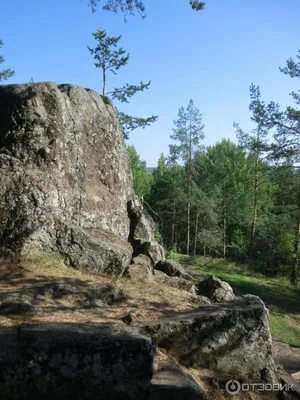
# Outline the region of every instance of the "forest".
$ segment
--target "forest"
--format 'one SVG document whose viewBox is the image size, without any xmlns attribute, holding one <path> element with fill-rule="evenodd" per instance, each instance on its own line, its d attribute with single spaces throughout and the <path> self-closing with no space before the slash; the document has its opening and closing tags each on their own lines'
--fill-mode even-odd
<svg viewBox="0 0 300 400">
<path fill-rule="evenodd" d="M 252 131 L 244 131 L 238 122 L 233 122 L 236 133 L 236 141 L 225 139 L 209 146 L 204 146 L 205 132 L 205 118 L 192 100 L 180 108 L 173 124 L 173 132 L 170 136 L 169 154 L 162 153 L 154 170 L 150 172 L 132 144 L 127 146 L 131 160 L 135 192 L 142 200 L 145 208 L 157 223 L 157 239 L 170 252 L 179 252 L 184 254 L 217 257 L 245 264 L 259 272 L 271 277 L 282 275 L 288 277 L 294 285 L 300 281 L 300 183 L 299 160 L 300 136 L 300 95 L 296 88 L 291 94 L 291 105 L 284 109 L 274 102 L 265 103 L 259 87 L 251 83 L 249 107 L 253 127 Z M 97 43 L 95 48 L 87 47 L 93 56 L 95 66 L 101 70 L 103 81 L 102 95 L 111 97 L 114 102 L 127 103 L 135 93 L 148 89 L 151 81 L 132 84 L 106 91 L 108 73 L 115 75 L 128 63 L 129 53 L 121 47 L 117 47 L 121 36 L 110 37 L 103 28 L 92 34 Z M 104 10 L 123 14 L 126 21 L 127 16 L 137 14 L 145 18 L 145 2 L 136 0 L 108 0 L 100 5 Z M 116 106 L 125 141 L 131 131 L 140 127 L 144 128 L 156 121 L 159 116 L 137 117 L 123 112 Z M 294 58 L 288 59 L 281 72 L 297 82 L 300 77 L 300 53 Z M 0 71 L 0 83 L 14 76 L 14 70 L 5 68 Z M 200 1 L 189 1 L 191 8 L 196 11 L 206 10 L 205 3 Z M 94 12 L 99 5 L 99 0 L 91 0 L 89 4 Z M 0 64 L 4 63 L 4 57 L 0 55 Z M 4 43 L 0 39 L 0 49 Z"/>
<path fill-rule="evenodd" d="M 252 114 L 253 130 L 246 132 L 235 122 L 237 144 L 227 138 L 211 146 L 204 147 L 205 130 L 204 118 L 191 99 L 186 108 L 181 107 L 175 120 L 168 155 L 161 154 L 156 168 L 151 173 L 132 145 L 127 147 L 131 158 L 135 192 L 143 200 L 145 207 L 157 223 L 157 238 L 168 250 L 195 256 L 213 256 L 245 264 L 268 277 L 287 276 L 293 284 L 299 283 L 300 193 L 299 150 L 300 140 L 300 111 L 291 106 L 284 111 L 274 102 L 267 104 L 263 101 L 259 87 L 252 84 L 250 88 L 250 100 L 249 109 Z M 293 78 L 300 78 L 300 58 L 298 54 L 298 62 L 290 58 L 281 72 Z M 300 95 L 294 91 L 291 95 L 296 105 L 300 105 Z"/>
</svg>

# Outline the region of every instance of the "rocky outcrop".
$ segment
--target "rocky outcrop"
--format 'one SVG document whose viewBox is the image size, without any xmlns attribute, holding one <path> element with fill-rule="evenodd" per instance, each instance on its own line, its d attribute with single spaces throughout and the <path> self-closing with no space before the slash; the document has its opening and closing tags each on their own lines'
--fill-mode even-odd
<svg viewBox="0 0 300 400">
<path fill-rule="evenodd" d="M 92 272 L 121 274 L 130 262 L 130 248 L 126 244 L 131 237 L 141 237 L 149 241 L 153 240 L 154 226 L 152 219 L 147 217 L 133 191 L 130 165 L 114 107 L 106 97 L 100 96 L 94 91 L 71 85 L 57 85 L 52 82 L 20 85 L 0 85 L 0 246 L 2 254 L 17 253 L 22 256 L 38 251 L 60 251 L 71 264 L 84 266 L 91 265 Z M 114 235 L 121 245 L 113 246 L 111 240 L 106 240 L 109 234 Z"/>
<path fill-rule="evenodd" d="M 195 286 L 191 281 L 181 278 L 177 276 L 172 277 L 159 270 L 155 270 L 154 273 L 154 280 L 158 283 L 163 283 L 171 287 L 186 291 L 192 294 L 196 294 Z"/>
<path fill-rule="evenodd" d="M 114 332 L 111 328 L 95 325 L 74 326 L 73 324 L 61 324 L 61 326 L 24 326 L 18 333 L 18 341 L 15 333 L 2 334 L 0 354 L 0 386 L 1 400 L 53 399 L 62 400 L 69 399 L 80 400 L 98 398 L 117 400 L 121 399 L 130 400 L 138 400 L 146 398 L 150 385 L 153 372 L 153 360 L 156 346 L 148 336 L 140 334 L 132 329 L 130 331 Z"/>
<path fill-rule="evenodd" d="M 249 382 L 276 382 L 274 362 L 272 358 L 272 343 L 268 319 L 268 312 L 264 304 L 258 297 L 248 295 L 238 300 L 228 303 L 209 305 L 204 305 L 197 309 L 190 311 L 178 313 L 174 316 L 157 321 L 147 325 L 145 329 L 157 343 L 159 347 L 164 348 L 186 366 L 196 366 L 213 370 L 224 378 L 245 380 Z"/>
<path fill-rule="evenodd" d="M 166 261 L 160 261 L 155 265 L 155 269 L 159 271 L 163 272 L 169 276 L 174 277 L 178 277 L 191 281 L 193 280 L 192 276 L 184 270 L 184 268 L 177 263 L 173 261 L 169 260 L 164 260 Z"/>
<path fill-rule="evenodd" d="M 143 255 L 147 256 L 150 260 L 153 267 L 155 267 L 157 263 L 164 260 L 164 250 L 162 246 L 156 242 L 153 242 L 145 241 L 142 239 L 135 239 L 130 243 L 132 243 L 133 249 L 133 257 L 135 257 L 139 255 Z"/>
<path fill-rule="evenodd" d="M 124 274 L 124 276 L 134 280 L 148 281 L 149 280 L 153 277 L 153 269 L 150 258 L 143 254 L 141 254 L 136 257 L 133 258 L 132 262 L 127 268 Z"/>
<path fill-rule="evenodd" d="M 198 282 L 196 286 L 198 294 L 202 295 L 207 297 L 214 302 L 222 303 L 221 302 L 234 300 L 236 298 L 230 285 L 226 282 L 225 282 L 214 276 L 210 276 Z"/>
<path fill-rule="evenodd" d="M 129 201 L 128 200 L 127 206 L 128 214 L 130 218 L 131 222 L 130 231 L 128 239 L 130 243 L 134 246 L 135 242 L 141 241 L 139 243 L 150 242 L 154 240 L 155 224 L 153 220 L 149 215 L 140 202 L 137 197 L 135 197 Z"/>
</svg>

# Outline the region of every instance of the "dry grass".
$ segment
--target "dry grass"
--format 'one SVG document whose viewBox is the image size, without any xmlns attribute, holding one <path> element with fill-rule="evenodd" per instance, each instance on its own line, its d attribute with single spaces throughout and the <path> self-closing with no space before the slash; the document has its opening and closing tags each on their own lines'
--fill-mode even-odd
<svg viewBox="0 0 300 400">
<path fill-rule="evenodd" d="M 28 324 L 67 323 L 77 325 L 93 323 L 102 325 L 111 324 L 117 329 L 125 324 L 120 320 L 128 312 L 135 314 L 137 323 L 146 323 L 150 321 L 195 307 L 194 296 L 186 292 L 168 286 L 162 283 L 152 282 L 135 281 L 124 278 L 116 279 L 94 275 L 66 266 L 59 257 L 47 254 L 42 256 L 38 255 L 19 264 L 0 261 L 0 299 L 10 294 L 20 294 L 26 296 L 33 292 L 38 293 L 49 284 L 62 284 L 77 288 L 75 292 L 70 295 L 55 298 L 47 290 L 43 292 L 43 296 L 34 303 L 34 311 L 26 313 L 0 313 L 0 324 L 2 333 L 8 329 L 15 329 L 24 323 Z M 236 396 L 229 396 L 223 389 L 215 387 L 215 378 L 212 371 L 190 368 L 186 369 L 204 389 L 208 400 L 239 399 L 259 400 L 265 398 L 271 400 L 272 396 L 262 397 L 252 393 L 242 393 Z M 125 292 L 128 300 L 111 305 L 97 303 L 95 307 L 87 308 L 82 304 L 82 299 L 89 288 L 97 287 L 97 285 L 111 285 Z M 169 356 L 163 349 L 157 349 L 154 361 L 154 369 L 157 370 L 162 362 L 179 363 L 176 359 Z"/>
<path fill-rule="evenodd" d="M 14 327 L 24 323 L 30 324 L 43 323 L 71 323 L 82 324 L 86 323 L 113 324 L 123 325 L 121 318 L 127 313 L 132 312 L 136 317 L 136 322 L 141 323 L 152 321 L 175 311 L 181 311 L 193 308 L 193 296 L 189 293 L 154 282 L 137 282 L 124 278 L 116 279 L 94 275 L 66 266 L 60 258 L 52 255 L 43 255 L 28 259 L 18 264 L 0 261 L 0 292 L 2 297 L 8 294 L 20 294 L 25 296 L 33 291 L 37 293 L 51 283 L 71 285 L 76 288 L 76 293 L 58 298 L 54 298 L 44 290 L 43 297 L 34 302 L 34 312 L 0 315 L 0 326 L 5 327 Z M 96 287 L 100 285 L 111 285 L 124 291 L 128 298 L 126 301 L 110 305 L 97 303 L 96 306 L 88 308 L 81 303 L 86 289 Z"/>
</svg>

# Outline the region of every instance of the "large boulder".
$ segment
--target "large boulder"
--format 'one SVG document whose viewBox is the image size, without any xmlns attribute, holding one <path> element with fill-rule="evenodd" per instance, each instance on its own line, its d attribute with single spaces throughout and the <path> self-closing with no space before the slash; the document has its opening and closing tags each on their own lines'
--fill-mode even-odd
<svg viewBox="0 0 300 400">
<path fill-rule="evenodd" d="M 90 324 L 78 325 L 61 323 L 60 325 L 49 325 L 23 326 L 18 333 L 18 338 L 15 332 L 2 333 L 0 355 L 1 362 L 0 385 L 1 400 L 53 399 L 62 400 L 69 399 L 80 400 L 96 398 L 118 400 L 138 400 L 146 398 L 151 382 L 153 371 L 153 360 L 156 346 L 149 336 L 140 334 L 132 329 L 123 328 L 116 333 L 109 327 Z"/>
<path fill-rule="evenodd" d="M 19 85 L 0 85 L 0 246 L 2 253 L 25 255 L 33 251 L 60 251 L 73 263 L 86 264 L 91 262 L 94 272 L 113 270 L 115 261 L 110 262 L 109 258 L 116 259 L 125 258 L 125 265 L 117 267 L 119 273 L 127 266 L 128 250 L 122 251 L 108 247 L 104 252 L 105 240 L 101 246 L 103 235 L 113 234 L 122 241 L 128 241 L 130 235 L 139 236 L 143 233 L 148 241 L 153 239 L 154 227 L 152 219 L 144 214 L 141 204 L 134 194 L 129 159 L 122 136 L 116 110 L 107 98 L 99 95 L 94 91 L 71 85 L 57 85 L 50 82 Z M 76 236 L 81 242 L 83 235 L 87 248 L 87 254 L 81 243 L 61 243 L 61 237 L 65 235 L 65 229 L 78 230 Z M 138 218 L 137 222 L 128 204 L 134 203 Z M 107 261 L 95 266 L 101 258 L 95 254 L 99 251 Z"/>
<path fill-rule="evenodd" d="M 221 302 L 234 300 L 236 298 L 231 287 L 228 283 L 223 281 L 219 279 L 214 276 L 210 276 L 199 282 L 196 284 L 198 294 L 205 296 L 212 300 L 214 302 Z"/>
<path fill-rule="evenodd" d="M 193 279 L 191 275 L 184 270 L 184 267 L 173 261 L 169 260 L 166 260 L 162 261 L 162 260 L 155 264 L 155 270 L 157 270 L 163 272 L 169 276 L 174 277 L 179 277 L 188 280 L 192 281 Z"/>
<path fill-rule="evenodd" d="M 167 350 L 169 354 L 177 359 L 186 366 L 194 366 L 210 369 L 225 379 L 241 379 L 247 382 L 276 382 L 275 365 L 272 356 L 272 341 L 269 327 L 268 312 L 263 302 L 257 297 L 249 295 L 230 303 L 203 305 L 198 309 L 179 313 L 151 323 L 144 328 L 158 344 L 159 347 Z"/>
<path fill-rule="evenodd" d="M 154 242 L 150 242 L 150 245 L 148 250 L 149 256 L 154 266 L 159 262 L 164 260 L 165 256 L 164 249 L 159 243 Z"/>
<path fill-rule="evenodd" d="M 122 275 L 124 271 L 130 263 L 132 254 L 132 248 L 130 244 L 110 232 L 99 229 L 95 230 L 92 229 L 86 230 L 79 228 L 68 228 L 66 229 L 60 228 L 57 233 L 57 246 L 60 253 L 64 255 L 66 263 L 75 267 L 80 267 L 94 274 L 117 276 Z"/>
</svg>

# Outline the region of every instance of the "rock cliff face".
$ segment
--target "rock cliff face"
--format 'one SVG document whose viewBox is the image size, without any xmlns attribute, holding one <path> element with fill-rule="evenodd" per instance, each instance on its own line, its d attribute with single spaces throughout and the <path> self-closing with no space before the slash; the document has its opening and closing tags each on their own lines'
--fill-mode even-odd
<svg viewBox="0 0 300 400">
<path fill-rule="evenodd" d="M 57 85 L 53 83 L 39 83 L 33 84 L 0 86 L 0 246 L 3 252 L 11 252 L 25 255 L 34 251 L 58 251 L 63 254 L 69 262 L 78 265 L 97 264 L 96 255 L 101 254 L 102 265 L 93 267 L 94 271 L 107 272 L 114 261 L 119 265 L 116 274 L 121 273 L 131 260 L 132 248 L 128 242 L 132 224 L 128 207 L 135 202 L 129 161 L 114 107 L 106 97 L 99 96 L 96 92 L 72 85 Z M 114 245 L 117 241 L 120 245 L 116 250 Z"/>
</svg>

